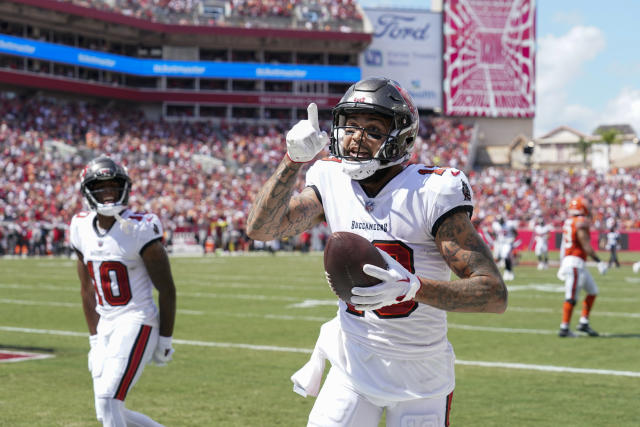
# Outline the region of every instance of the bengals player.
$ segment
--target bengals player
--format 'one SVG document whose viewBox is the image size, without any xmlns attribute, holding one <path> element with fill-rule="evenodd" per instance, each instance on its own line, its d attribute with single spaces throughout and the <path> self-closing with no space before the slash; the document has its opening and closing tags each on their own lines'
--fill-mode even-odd
<svg viewBox="0 0 640 427">
<path fill-rule="evenodd" d="M 599 336 L 597 332 L 590 327 L 589 316 L 598 292 L 598 288 L 593 278 L 586 267 L 586 260 L 588 256 L 597 262 L 600 274 L 604 274 L 607 269 L 606 263 L 602 262 L 590 242 L 589 223 L 590 211 L 588 201 L 581 197 L 577 197 L 570 201 L 568 209 L 569 216 L 563 225 L 562 260 L 557 276 L 565 283 L 565 301 L 563 307 L 562 321 L 558 335 L 562 337 L 571 337 L 575 336 L 569 328 L 572 315 L 580 290 L 584 289 L 587 294 L 583 302 L 581 315 L 577 330 L 590 336 Z"/>
</svg>

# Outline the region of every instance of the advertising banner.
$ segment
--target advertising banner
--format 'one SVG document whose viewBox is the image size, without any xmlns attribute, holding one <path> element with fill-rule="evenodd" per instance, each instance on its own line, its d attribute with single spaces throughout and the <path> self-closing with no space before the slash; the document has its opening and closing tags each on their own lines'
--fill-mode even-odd
<svg viewBox="0 0 640 427">
<path fill-rule="evenodd" d="M 444 114 L 454 116 L 519 117 L 534 117 L 535 103 L 535 0 L 445 0 L 443 12 L 444 28 Z"/>
<path fill-rule="evenodd" d="M 374 28 L 373 41 L 366 51 L 360 56 L 360 64 L 363 78 L 381 76 L 390 78 L 399 82 L 412 96 L 418 108 L 442 108 L 442 25 L 441 14 L 424 11 L 384 9 L 364 9 Z"/>
<path fill-rule="evenodd" d="M 170 61 L 151 59 L 142 59 L 77 48 L 5 35 L 0 35 L 0 53 L 98 69 L 112 71 L 130 75 L 151 76 L 251 79 L 270 80 L 305 80 L 353 83 L 360 80 L 360 68 L 352 66 L 325 66 L 292 64 L 234 63 L 195 61 Z"/>
</svg>

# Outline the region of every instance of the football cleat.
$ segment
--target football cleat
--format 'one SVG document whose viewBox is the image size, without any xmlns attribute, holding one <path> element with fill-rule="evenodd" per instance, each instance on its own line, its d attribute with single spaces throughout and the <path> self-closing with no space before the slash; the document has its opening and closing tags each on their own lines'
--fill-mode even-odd
<svg viewBox="0 0 640 427">
<path fill-rule="evenodd" d="M 576 328 L 576 330 L 587 334 L 590 336 L 599 336 L 599 333 L 594 330 L 590 327 L 588 323 L 580 323 Z"/>
<path fill-rule="evenodd" d="M 570 337 L 572 338 L 577 336 L 572 332 L 572 331 L 567 328 L 560 328 L 558 332 L 558 336 L 561 337 Z"/>
</svg>

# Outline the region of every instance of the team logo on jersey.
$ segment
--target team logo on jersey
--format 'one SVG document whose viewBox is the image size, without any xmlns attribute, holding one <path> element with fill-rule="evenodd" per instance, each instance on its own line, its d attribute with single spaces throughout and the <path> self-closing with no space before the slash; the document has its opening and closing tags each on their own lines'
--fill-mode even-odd
<svg viewBox="0 0 640 427">
<path fill-rule="evenodd" d="M 470 201 L 472 200 L 471 196 L 471 192 L 469 188 L 466 183 L 467 182 L 462 181 L 462 193 L 465 201 Z"/>
<path fill-rule="evenodd" d="M 98 240 L 98 243 L 97 243 L 99 247 L 102 247 L 103 246 L 103 242 L 102 240 Z"/>
<path fill-rule="evenodd" d="M 159 234 L 160 232 L 158 227 L 157 224 L 153 224 L 153 229 L 155 233 L 155 234 Z"/>
<path fill-rule="evenodd" d="M 373 211 L 375 207 L 375 203 L 372 201 L 366 201 L 365 204 L 365 210 L 370 213 L 371 212 Z"/>
</svg>

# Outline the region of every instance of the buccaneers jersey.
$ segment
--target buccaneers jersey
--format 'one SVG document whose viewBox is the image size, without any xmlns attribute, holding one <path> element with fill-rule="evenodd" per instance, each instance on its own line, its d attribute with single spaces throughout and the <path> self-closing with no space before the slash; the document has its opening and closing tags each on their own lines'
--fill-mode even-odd
<svg viewBox="0 0 640 427">
<path fill-rule="evenodd" d="M 576 256 L 586 261 L 587 255 L 584 249 L 581 245 L 578 239 L 577 232 L 578 228 L 586 228 L 587 232 L 589 231 L 589 227 L 587 218 L 583 216 L 573 216 L 565 220 L 563 227 L 563 240 L 564 256 Z"/>
<path fill-rule="evenodd" d="M 427 167 L 423 165 L 410 165 L 388 182 L 375 197 L 368 197 L 357 181 L 351 179 L 343 172 L 339 162 L 328 159 L 314 163 L 307 173 L 307 185 L 316 189 L 323 205 L 326 220 L 332 232 L 347 231 L 361 235 L 395 258 L 406 268 L 417 275 L 437 280 L 450 280 L 451 271 L 436 247 L 434 236 L 439 225 L 447 215 L 460 210 L 472 213 L 472 193 L 466 177 L 461 171 L 451 168 Z M 432 351 L 446 349 L 449 345 L 446 335 L 446 312 L 428 305 L 410 301 L 389 306 L 370 312 L 357 311 L 353 306 L 339 301 L 339 317 L 342 329 L 349 337 L 376 353 L 390 357 L 423 359 Z"/>
<path fill-rule="evenodd" d="M 99 315 L 107 320 L 111 320 L 120 315 L 125 315 L 144 323 L 155 322 L 157 311 L 152 295 L 153 284 L 148 274 L 141 256 L 143 249 L 152 243 L 162 238 L 163 232 L 161 224 L 156 215 L 145 213 L 135 213 L 127 209 L 121 215 L 127 222 L 125 231 L 120 221 L 116 221 L 108 231 L 102 232 L 98 229 L 96 212 L 80 212 L 72 218 L 70 229 L 70 239 L 72 247 L 81 253 L 94 286 L 97 304 L 96 309 Z"/>
</svg>

